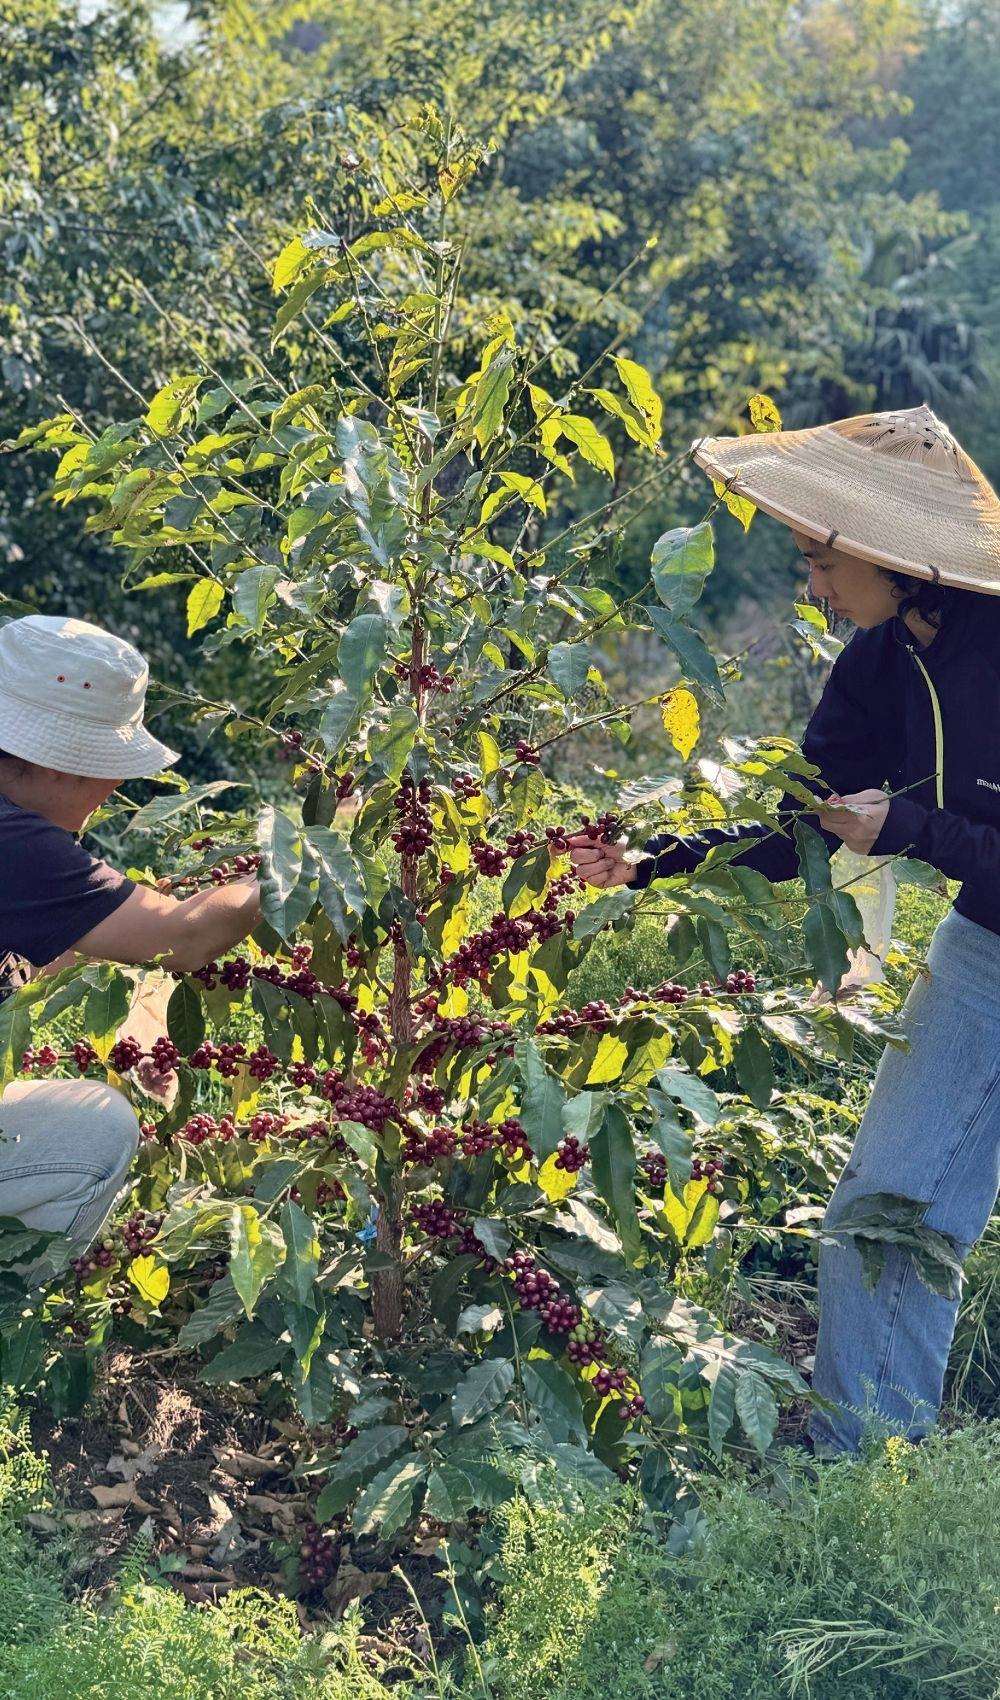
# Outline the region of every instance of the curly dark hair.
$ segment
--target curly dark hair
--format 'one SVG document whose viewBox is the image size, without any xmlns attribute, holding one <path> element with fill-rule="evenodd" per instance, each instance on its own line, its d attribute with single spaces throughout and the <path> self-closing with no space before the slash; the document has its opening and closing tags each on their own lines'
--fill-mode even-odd
<svg viewBox="0 0 1000 1700">
<path fill-rule="evenodd" d="M 879 572 L 892 583 L 899 597 L 898 615 L 903 618 L 909 611 L 914 611 L 931 626 L 940 629 L 950 609 L 954 607 L 956 597 L 963 593 L 957 588 L 902 572 L 879 567 Z"/>
</svg>

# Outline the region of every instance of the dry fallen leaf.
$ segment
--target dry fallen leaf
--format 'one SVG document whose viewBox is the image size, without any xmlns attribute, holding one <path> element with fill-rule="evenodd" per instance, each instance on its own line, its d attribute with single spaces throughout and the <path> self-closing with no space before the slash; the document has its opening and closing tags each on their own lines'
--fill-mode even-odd
<svg viewBox="0 0 1000 1700">
<path fill-rule="evenodd" d="M 154 1512 L 156 1508 L 140 1499 L 135 1482 L 123 1482 L 111 1485 L 94 1484 L 85 1489 L 102 1509 L 123 1509 L 133 1507 L 144 1512 Z"/>
</svg>

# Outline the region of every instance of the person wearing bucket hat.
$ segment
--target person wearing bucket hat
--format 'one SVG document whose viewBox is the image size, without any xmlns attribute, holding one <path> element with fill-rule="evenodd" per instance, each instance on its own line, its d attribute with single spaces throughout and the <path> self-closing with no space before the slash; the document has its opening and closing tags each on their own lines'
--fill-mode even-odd
<svg viewBox="0 0 1000 1700">
<path fill-rule="evenodd" d="M 126 779 L 154 775 L 180 758 L 151 734 L 142 722 L 149 668 L 132 645 L 87 621 L 59 616 L 32 615 L 0 625 L 0 1000 L 43 969 L 51 971 L 79 957 L 192 972 L 245 937 L 260 921 L 260 890 L 253 876 L 179 900 L 156 888 L 138 884 L 87 853 L 77 839 L 91 813 Z M 138 1120 L 126 1096 L 105 1082 L 37 1079 L 11 1082 L 0 1100 L 0 1215 L 67 1236 L 66 1255 L 89 1245 L 112 1209 L 138 1145 Z M 163 1013 L 140 990 L 126 1026 L 135 1038 Z M 152 1095 L 166 1098 L 177 1089 L 147 1065 L 139 1078 Z"/>
<path fill-rule="evenodd" d="M 927 404 L 861 415 L 805 429 L 695 440 L 692 457 L 709 474 L 787 526 L 809 565 L 811 589 L 858 628 L 838 655 L 803 738 L 802 751 L 818 770 L 815 813 L 828 849 L 878 858 L 915 857 L 962 885 L 930 944 L 927 975 L 919 976 L 903 1007 L 909 1050 L 885 1049 L 853 1148 L 824 1215 L 833 1239 L 819 1251 L 819 1326 L 812 1385 L 831 1405 L 813 1413 L 809 1433 L 818 1456 L 857 1451 L 869 1421 L 920 1439 L 936 1421 L 959 1305 L 922 1284 L 910 1254 L 891 1244 L 874 1293 L 864 1283 L 861 1259 L 846 1227 L 838 1241 L 837 1227 L 872 1194 L 895 1193 L 926 1204 L 925 1223 L 948 1237 L 962 1261 L 987 1226 L 1000 1186 L 1000 503 L 986 478 Z M 791 834 L 754 826 L 708 831 L 693 840 L 658 835 L 638 855 L 621 844 L 571 840 L 574 863 L 592 885 L 646 887 L 652 879 L 694 869 L 715 843 L 746 842 L 733 860 L 778 881 L 796 876 L 799 864 Z"/>
</svg>

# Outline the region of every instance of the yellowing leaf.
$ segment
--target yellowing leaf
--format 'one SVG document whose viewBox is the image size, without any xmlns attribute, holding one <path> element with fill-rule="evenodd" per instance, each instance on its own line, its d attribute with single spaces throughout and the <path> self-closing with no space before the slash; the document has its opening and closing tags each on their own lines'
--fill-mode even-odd
<svg viewBox="0 0 1000 1700">
<path fill-rule="evenodd" d="M 191 637 L 210 622 L 220 610 L 224 597 L 224 587 L 220 582 L 203 577 L 193 586 L 187 600 L 187 637 Z"/>
<path fill-rule="evenodd" d="M 145 422 L 153 432 L 160 436 L 176 435 L 193 410 L 197 390 L 202 381 L 201 375 L 194 374 L 174 379 L 160 389 L 153 398 L 145 416 Z"/>
<path fill-rule="evenodd" d="M 577 1174 L 556 1166 L 557 1153 L 552 1153 L 541 1166 L 538 1172 L 538 1184 L 551 1202 L 558 1202 L 565 1198 L 575 1187 L 577 1180 Z"/>
<path fill-rule="evenodd" d="M 159 1306 L 170 1290 L 170 1277 L 168 1268 L 152 1255 L 146 1254 L 134 1258 L 128 1268 L 128 1278 L 146 1302 L 154 1306 Z"/>
<path fill-rule="evenodd" d="M 586 461 L 613 478 L 615 468 L 614 455 L 609 441 L 585 415 L 563 414 L 558 419 L 559 432 L 575 444 Z"/>
<path fill-rule="evenodd" d="M 689 758 L 698 740 L 700 729 L 700 717 L 697 699 L 692 692 L 684 688 L 677 688 L 668 692 L 661 700 L 661 714 L 663 725 L 675 748 L 685 762 Z"/>
<path fill-rule="evenodd" d="M 627 358 L 615 356 L 614 361 L 632 404 L 645 418 L 655 440 L 659 439 L 662 427 L 662 403 L 654 388 L 649 374 L 643 366 Z"/>
<path fill-rule="evenodd" d="M 725 507 L 742 525 L 745 532 L 748 531 L 752 518 L 757 510 L 754 504 L 731 489 L 727 489 L 722 481 L 712 479 L 713 488 L 717 497 L 721 498 Z"/>
<path fill-rule="evenodd" d="M 782 425 L 780 413 L 772 399 L 768 395 L 758 393 L 751 397 L 748 403 L 748 410 L 751 423 L 756 431 L 781 431 Z"/>
<path fill-rule="evenodd" d="M 286 289 L 293 283 L 304 266 L 314 258 L 313 252 L 298 237 L 294 237 L 285 247 L 276 259 L 273 269 L 273 286 L 275 293 L 282 289 Z"/>
</svg>

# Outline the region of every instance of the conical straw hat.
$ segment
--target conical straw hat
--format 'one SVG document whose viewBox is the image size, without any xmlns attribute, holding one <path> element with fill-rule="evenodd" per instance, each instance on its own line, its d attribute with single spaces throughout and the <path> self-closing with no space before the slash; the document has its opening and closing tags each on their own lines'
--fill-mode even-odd
<svg viewBox="0 0 1000 1700">
<path fill-rule="evenodd" d="M 886 568 L 978 592 L 1000 595 L 1000 500 L 987 479 L 927 404 L 912 409 L 864 414 L 805 429 L 697 439 L 692 445 L 693 458 L 707 473 L 775 518 L 821 542 Z"/>
</svg>

